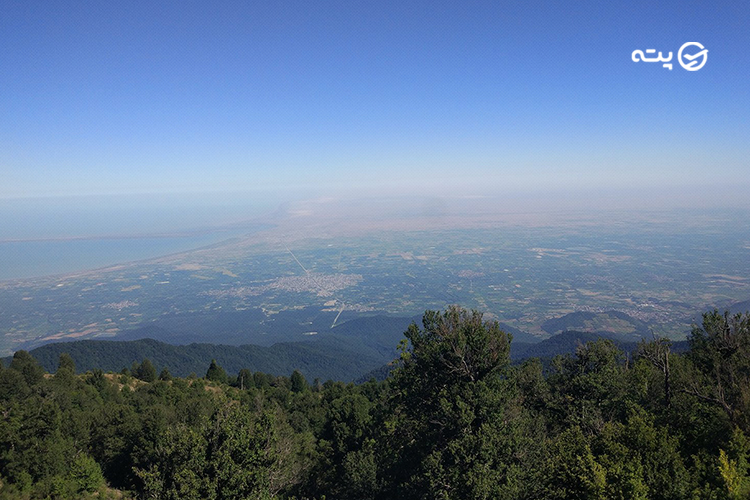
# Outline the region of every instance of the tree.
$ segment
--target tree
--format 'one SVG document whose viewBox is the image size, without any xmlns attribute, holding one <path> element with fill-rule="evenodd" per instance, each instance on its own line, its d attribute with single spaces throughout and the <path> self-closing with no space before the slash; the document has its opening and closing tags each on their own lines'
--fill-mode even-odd
<svg viewBox="0 0 750 500">
<path fill-rule="evenodd" d="M 28 385 L 32 386 L 38 384 L 43 379 L 45 371 L 31 355 L 26 350 L 20 350 L 15 352 L 12 360 L 10 366 L 11 369 L 15 370 L 21 374 Z"/>
<path fill-rule="evenodd" d="M 242 390 L 248 389 L 254 386 L 254 381 L 252 372 L 248 369 L 244 368 L 238 372 L 237 381 L 237 386 Z"/>
<path fill-rule="evenodd" d="M 654 418 L 641 408 L 633 406 L 625 423 L 613 422 L 607 424 L 600 435 L 591 440 L 597 459 L 605 468 L 607 480 L 607 498 L 637 498 L 659 500 L 677 500 L 689 497 L 692 489 L 690 479 L 679 451 L 678 439 L 665 427 L 655 425 Z"/>
<path fill-rule="evenodd" d="M 280 439 L 274 417 L 268 413 L 254 415 L 245 408 L 238 405 L 231 405 L 219 409 L 196 428 L 183 425 L 168 428 L 161 438 L 155 454 L 145 468 L 139 468 L 136 472 L 143 482 L 144 496 L 152 498 L 181 499 L 241 499 L 246 498 L 271 499 L 290 479 L 288 465 L 292 460 L 293 448 Z"/>
<path fill-rule="evenodd" d="M 569 427 L 578 426 L 584 433 L 593 434 L 601 431 L 605 423 L 626 418 L 627 381 L 623 354 L 611 340 L 602 339 L 577 346 L 575 355 L 557 356 L 553 361 L 553 373 L 547 378 L 554 396 L 549 405 L 551 423 L 558 427 Z"/>
<path fill-rule="evenodd" d="M 546 462 L 543 466 L 543 493 L 542 498 L 555 499 L 605 499 L 606 481 L 606 472 L 604 468 L 596 459 L 591 449 L 590 444 L 579 427 L 572 427 L 559 435 L 552 441 L 547 449 Z"/>
<path fill-rule="evenodd" d="M 642 341 L 638 347 L 638 355 L 648 361 L 663 374 L 664 386 L 664 405 L 668 408 L 671 404 L 671 398 L 672 394 L 671 383 L 670 360 L 671 340 L 664 338 L 659 338 L 649 343 Z"/>
<path fill-rule="evenodd" d="M 689 338 L 690 348 L 689 358 L 698 372 L 685 383 L 682 391 L 722 409 L 734 425 L 738 425 L 745 432 L 750 431 L 750 313 L 730 315 L 728 311 L 721 314 L 715 310 L 703 314 L 702 328 L 695 325 Z"/>
<path fill-rule="evenodd" d="M 146 358 L 133 372 L 134 376 L 139 379 L 145 382 L 151 383 L 157 379 L 157 375 L 156 370 L 154 366 L 149 359 Z"/>
<path fill-rule="evenodd" d="M 63 370 L 67 370 L 74 374 L 76 370 L 75 362 L 71 356 L 67 353 L 61 353 L 59 358 L 58 371 Z"/>
<path fill-rule="evenodd" d="M 505 377 L 508 368 L 511 336 L 500 329 L 498 322 L 484 322 L 481 313 L 450 306 L 445 312 L 427 311 L 424 316 L 422 330 L 414 322 L 405 333 L 409 346 L 403 349 L 401 367 L 396 370 L 393 381 L 394 395 L 393 407 L 394 420 L 386 425 L 394 428 L 393 441 L 388 445 L 397 446 L 399 455 L 388 469 L 396 488 L 394 495 L 427 498 L 480 498 L 497 497 L 509 487 L 510 468 L 513 463 L 516 435 L 520 422 L 508 411 L 514 397 L 513 389 Z"/>
<path fill-rule="evenodd" d="M 308 384 L 303 374 L 295 369 L 291 376 L 291 391 L 295 393 L 300 393 L 308 390 L 309 388 Z"/>
<path fill-rule="evenodd" d="M 254 372 L 253 375 L 254 387 L 261 389 L 266 389 L 270 387 L 273 377 L 261 372 Z"/>
<path fill-rule="evenodd" d="M 5 369 L 0 372 L 0 401 L 5 401 L 13 399 L 21 399 L 27 396 L 30 392 L 30 388 L 22 374 L 18 370 Z"/>
<path fill-rule="evenodd" d="M 319 392 L 323 389 L 323 385 L 319 378 L 316 377 L 313 382 L 312 386 L 312 390 L 315 392 Z"/>
<path fill-rule="evenodd" d="M 73 482 L 78 493 L 85 492 L 93 492 L 104 485 L 104 478 L 100 467 L 94 459 L 85 454 L 79 454 L 71 464 L 70 477 Z"/>
<path fill-rule="evenodd" d="M 224 384 L 226 384 L 228 380 L 228 377 L 225 371 L 222 367 L 218 365 L 215 359 L 212 360 L 206 374 L 205 378 L 208 380 Z"/>
<path fill-rule="evenodd" d="M 718 468 L 722 479 L 730 500 L 750 498 L 750 440 L 738 429 L 735 430 L 729 444 L 729 454 L 721 448 L 718 460 L 719 464 Z"/>
<path fill-rule="evenodd" d="M 71 356 L 66 353 L 60 355 L 58 368 L 54 376 L 54 380 L 65 385 L 69 386 L 75 382 L 75 364 Z"/>
</svg>

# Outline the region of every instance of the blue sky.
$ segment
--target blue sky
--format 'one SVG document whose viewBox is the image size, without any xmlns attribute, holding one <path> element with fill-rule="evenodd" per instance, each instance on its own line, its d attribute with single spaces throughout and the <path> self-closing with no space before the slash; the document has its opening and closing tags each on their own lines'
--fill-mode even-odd
<svg viewBox="0 0 750 500">
<path fill-rule="evenodd" d="M 605 1 L 483 2 L 462 1 L 328 2 L 63 1 L 0 0 L 0 198 L 171 192 L 182 193 L 295 189 L 302 187 L 313 191 L 396 190 L 477 191 L 607 189 L 698 189 L 704 186 L 727 186 L 747 192 L 750 151 L 750 6 L 745 2 L 714 1 L 620 2 Z M 677 49 L 687 41 L 701 42 L 709 51 L 706 65 L 697 72 L 684 71 L 676 62 Z M 650 49 L 674 53 L 674 70 L 630 59 L 632 51 Z"/>
</svg>

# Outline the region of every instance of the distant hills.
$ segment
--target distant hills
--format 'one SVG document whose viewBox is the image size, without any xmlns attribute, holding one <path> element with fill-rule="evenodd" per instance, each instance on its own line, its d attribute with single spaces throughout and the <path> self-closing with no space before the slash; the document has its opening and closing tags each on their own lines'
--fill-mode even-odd
<svg viewBox="0 0 750 500">
<path fill-rule="evenodd" d="M 607 311 L 603 312 L 573 312 L 560 317 L 547 320 L 540 326 L 544 331 L 552 335 L 571 330 L 583 332 L 606 332 L 628 334 L 638 336 L 650 336 L 649 325 L 645 322 L 619 311 Z"/>
<path fill-rule="evenodd" d="M 270 346 L 256 345 L 233 345 L 200 342 L 182 343 L 191 338 L 211 338 L 206 336 L 196 337 L 181 335 L 156 325 L 149 325 L 127 332 L 116 340 L 88 340 L 46 344 L 30 351 L 48 371 L 55 371 L 60 353 L 66 352 L 72 356 L 79 372 L 97 368 L 107 371 L 118 371 L 148 357 L 160 371 L 165 366 L 174 376 L 203 375 L 213 358 L 231 374 L 243 368 L 279 375 L 288 375 L 297 368 L 311 380 L 315 378 L 351 381 L 392 361 L 398 354 L 396 348 L 409 324 L 420 318 L 373 316 L 354 319 L 330 329 L 330 323 L 326 330 L 293 342 L 279 342 Z M 216 342 L 222 342 L 222 336 L 215 336 Z"/>
<path fill-rule="evenodd" d="M 392 347 L 397 345 L 411 321 L 421 325 L 422 316 L 389 316 L 384 314 L 362 317 L 343 317 L 334 328 L 330 327 L 337 313 L 322 312 L 315 308 L 305 308 L 295 311 L 284 311 L 269 320 L 262 311 L 255 309 L 217 313 L 209 312 L 172 315 L 144 324 L 137 328 L 124 331 L 115 336 L 115 340 L 135 340 L 149 338 L 175 345 L 210 342 L 232 345 L 252 344 L 269 346 L 281 342 L 291 342 L 335 335 L 348 335 L 380 341 L 381 345 Z M 500 328 L 513 335 L 514 341 L 534 343 L 542 339 L 501 321 Z"/>
<path fill-rule="evenodd" d="M 64 343 L 46 344 L 30 352 L 47 371 L 56 371 L 60 353 L 66 352 L 74 359 L 78 371 L 85 371 L 97 368 L 106 371 L 118 372 L 146 358 L 152 361 L 158 371 L 167 367 L 172 375 L 184 377 L 192 373 L 198 376 L 204 376 L 212 358 L 229 373 L 234 375 L 242 368 L 279 375 L 289 375 L 297 368 L 311 380 L 317 378 L 349 381 L 384 364 L 384 356 L 370 356 L 352 349 L 344 343 L 338 343 L 327 340 L 276 344 L 270 347 L 250 345 L 236 346 L 208 344 L 172 345 L 150 339 L 131 341 L 110 341 L 88 340 Z"/>
<path fill-rule="evenodd" d="M 258 323 L 257 310 L 222 315 L 220 324 L 216 323 L 217 317 L 210 314 L 183 315 L 166 318 L 120 334 L 113 340 L 88 340 L 46 344 L 30 351 L 48 371 L 56 371 L 59 355 L 64 352 L 72 356 L 79 371 L 98 369 L 117 372 L 148 357 L 159 370 L 167 367 L 174 376 L 203 375 L 213 358 L 230 373 L 236 373 L 242 368 L 278 375 L 288 375 L 297 368 L 309 379 L 359 381 L 387 376 L 389 363 L 398 357 L 397 346 L 411 322 L 421 323 L 421 316 L 395 317 L 384 315 L 352 318 L 332 328 L 330 315 L 304 309 L 296 312 L 294 317 L 281 317 L 270 323 Z M 513 335 L 511 358 L 516 361 L 534 357 L 549 359 L 559 354 L 572 353 L 581 344 L 601 338 L 611 339 L 626 353 L 635 350 L 639 340 L 652 338 L 648 324 L 619 311 L 601 312 L 575 312 L 543 322 L 542 328 L 552 336 L 544 340 L 505 323 L 499 326 Z M 674 349 L 679 351 L 687 349 L 687 342 L 675 342 Z"/>
<path fill-rule="evenodd" d="M 160 370 L 167 367 L 174 376 L 187 376 L 192 373 L 202 377 L 213 358 L 232 375 L 243 368 L 278 375 L 288 375 L 297 368 L 309 379 L 356 381 L 385 378 L 389 371 L 388 364 L 399 356 L 395 348 L 412 318 L 397 318 L 382 316 L 375 316 L 350 321 L 334 328 L 332 333 L 305 341 L 277 343 L 271 346 L 245 345 L 237 346 L 202 343 L 175 345 L 148 338 L 123 341 L 89 340 L 49 344 L 34 349 L 30 352 L 48 371 L 55 372 L 60 354 L 65 352 L 72 356 L 79 371 L 95 369 L 117 372 L 147 358 Z M 579 345 L 602 338 L 613 340 L 624 352 L 633 352 L 637 347 L 638 340 L 635 336 L 603 332 L 585 332 L 568 330 L 541 341 L 535 337 L 521 331 L 519 337 L 525 340 L 530 336 L 535 342 L 513 341 L 511 348 L 511 359 L 516 362 L 533 357 L 548 359 L 560 354 L 574 353 Z M 168 332 L 154 328 L 134 330 L 131 335 L 135 336 L 153 333 L 165 336 Z M 673 351 L 678 352 L 687 350 L 687 341 L 673 343 Z"/>
<path fill-rule="evenodd" d="M 731 305 L 728 309 L 733 313 L 744 313 L 750 311 L 750 300 L 745 300 L 747 301 L 738 302 Z"/>
<path fill-rule="evenodd" d="M 521 343 L 513 343 L 511 347 L 511 359 L 515 361 L 531 358 L 551 358 L 560 354 L 574 353 L 577 347 L 586 343 L 600 339 L 608 339 L 613 341 L 623 352 L 630 353 L 636 350 L 638 342 L 627 336 L 602 332 L 565 331 L 535 344 Z M 687 350 L 688 345 L 687 341 L 673 342 L 672 350 L 676 352 L 682 352 Z"/>
</svg>

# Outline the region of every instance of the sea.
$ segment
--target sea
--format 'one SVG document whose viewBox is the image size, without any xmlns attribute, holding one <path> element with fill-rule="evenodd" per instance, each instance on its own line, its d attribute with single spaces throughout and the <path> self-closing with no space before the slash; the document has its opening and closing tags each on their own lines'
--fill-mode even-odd
<svg viewBox="0 0 750 500">
<path fill-rule="evenodd" d="M 279 196 L 267 194 L 200 195 L 133 195 L 0 199 L 0 281 L 69 273 L 99 268 L 121 263 L 157 257 L 210 245 L 257 231 L 267 226 L 260 221 L 279 207 Z"/>
</svg>

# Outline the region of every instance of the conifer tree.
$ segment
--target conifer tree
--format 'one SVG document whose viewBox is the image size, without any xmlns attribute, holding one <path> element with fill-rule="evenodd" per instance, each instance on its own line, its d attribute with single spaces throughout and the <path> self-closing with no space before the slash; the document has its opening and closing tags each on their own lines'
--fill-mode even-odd
<svg viewBox="0 0 750 500">
<path fill-rule="evenodd" d="M 206 380 L 208 380 L 224 384 L 228 382 L 228 377 L 225 371 L 222 367 L 218 365 L 215 359 L 212 360 L 208 369 L 205 376 Z"/>
</svg>

